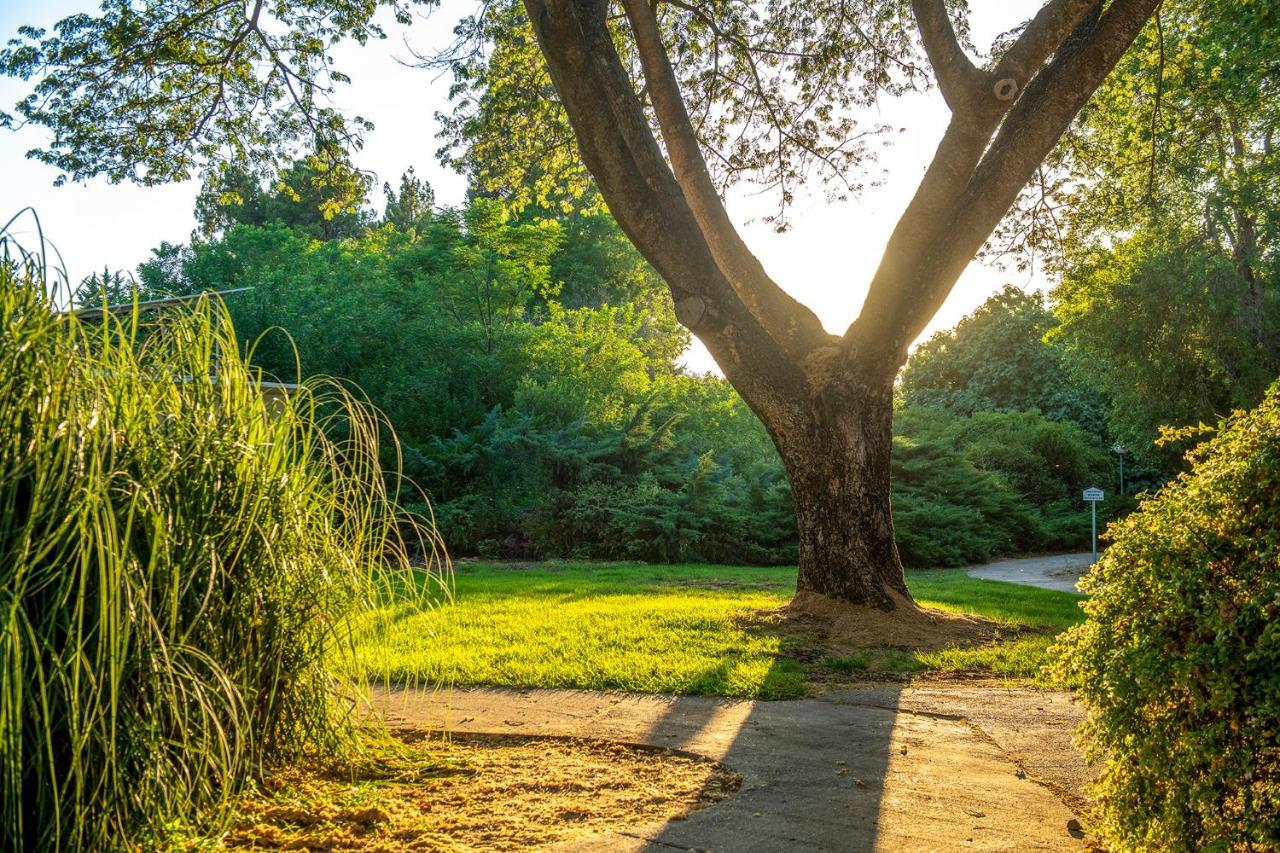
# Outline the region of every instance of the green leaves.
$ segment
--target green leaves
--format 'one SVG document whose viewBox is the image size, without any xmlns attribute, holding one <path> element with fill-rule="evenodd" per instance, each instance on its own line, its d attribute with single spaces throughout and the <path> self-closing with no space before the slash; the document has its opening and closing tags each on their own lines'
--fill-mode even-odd
<svg viewBox="0 0 1280 853">
<path fill-rule="evenodd" d="M 978 412 L 965 419 L 920 406 L 896 411 L 893 473 L 895 526 L 904 562 L 916 566 L 978 564 L 1002 553 L 1082 549 L 1088 545 L 1088 513 L 1079 502 L 1079 487 L 1105 481 L 1109 465 L 1098 438 L 1073 424 L 1049 421 L 1037 412 Z"/>
<path fill-rule="evenodd" d="M 1113 401 L 1111 430 L 1141 457 L 1172 468 L 1181 452 L 1154 448 L 1162 426 L 1180 426 L 1213 420 L 1235 407 L 1255 404 L 1280 367 L 1269 332 L 1259 339 L 1257 332 L 1272 329 L 1279 315 L 1274 294 L 1258 294 L 1228 257 L 1195 233 L 1143 230 L 1131 237 L 1078 255 L 1053 293 L 1059 325 L 1048 335 L 1074 355 L 1075 369 L 1089 374 Z"/>
<path fill-rule="evenodd" d="M 330 146 L 295 161 L 261 186 L 258 177 L 239 166 L 224 165 L 207 173 L 196 201 L 196 218 L 205 237 L 213 237 L 235 224 L 263 225 L 281 222 L 318 240 L 359 236 L 371 221 L 366 209 L 372 177 L 358 170 L 342 151 Z"/>
<path fill-rule="evenodd" d="M 1080 115 L 1000 230 L 1003 238 L 1041 257 L 1057 272 L 1116 238 L 1143 229 L 1172 234 L 1194 233 L 1246 272 L 1273 277 L 1280 230 L 1277 201 L 1280 197 L 1280 163 L 1274 142 L 1280 127 L 1275 56 L 1280 55 L 1280 12 L 1274 3 L 1231 0 L 1180 0 L 1165 2 Z"/>
<path fill-rule="evenodd" d="M 1098 434 L 1104 432 L 1109 408 L 1100 393 L 1070 373 L 1070 359 L 1061 346 L 1047 343 L 1044 338 L 1058 323 L 1041 296 L 1008 285 L 951 329 L 938 333 L 912 351 L 902 375 L 900 391 L 904 405 L 938 408 L 961 416 L 980 411 L 1026 411 L 1034 408 L 1053 420 L 1070 421 Z"/>
<path fill-rule="evenodd" d="M 1107 760 L 1095 788 L 1099 834 L 1115 849 L 1272 849 L 1280 844 L 1280 543 L 1280 386 L 1273 386 L 1258 409 L 1237 413 L 1222 422 L 1217 435 L 1192 453 L 1192 468 L 1109 530 L 1111 545 L 1085 581 L 1087 622 L 1063 636 L 1056 674 L 1072 683 L 1090 708 L 1083 735 L 1091 756 Z"/>
<path fill-rule="evenodd" d="M 79 14 L 59 21 L 52 34 L 25 26 L 0 54 L 0 73 L 35 82 L 31 93 L 0 118 L 4 127 L 28 122 L 51 130 L 52 144 L 28 154 L 61 170 L 59 182 L 103 175 L 113 182 L 128 180 L 150 185 L 185 179 L 208 165 L 230 163 L 262 174 L 300 148 L 357 147 L 371 124 L 357 116 L 347 117 L 329 105 L 329 96 L 347 78 L 333 66 L 330 50 L 347 38 L 362 43 L 385 35 L 372 19 L 379 6 L 389 6 L 400 20 L 407 21 L 410 7 L 429 0 L 307 0 L 269 3 L 261 0 L 154 0 L 141 4 L 120 0 L 105 0 L 98 15 Z"/>
</svg>

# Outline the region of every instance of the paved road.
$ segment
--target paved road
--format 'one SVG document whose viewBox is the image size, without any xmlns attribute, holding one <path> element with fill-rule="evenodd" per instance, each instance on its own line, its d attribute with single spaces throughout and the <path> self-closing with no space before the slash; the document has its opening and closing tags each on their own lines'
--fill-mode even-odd
<svg viewBox="0 0 1280 853">
<path fill-rule="evenodd" d="M 713 698 L 601 693 L 584 691 L 475 688 L 435 691 L 383 689 L 374 700 L 393 726 L 464 732 L 583 737 L 678 749 L 717 759 L 743 776 L 742 789 L 727 800 L 669 823 L 631 826 L 609 836 L 593 835 L 566 849 L 598 851 L 725 851 L 1080 850 L 1084 840 L 1068 826 L 1086 770 L 1069 737 L 1081 714 L 1066 693 L 998 687 L 878 685 L 792 702 L 728 701 Z"/>
<path fill-rule="evenodd" d="M 970 568 L 967 573 L 974 578 L 1003 581 L 1069 592 L 1078 592 L 1077 583 L 1088 570 L 1092 562 L 1092 554 L 1082 553 L 1005 560 Z"/>
</svg>

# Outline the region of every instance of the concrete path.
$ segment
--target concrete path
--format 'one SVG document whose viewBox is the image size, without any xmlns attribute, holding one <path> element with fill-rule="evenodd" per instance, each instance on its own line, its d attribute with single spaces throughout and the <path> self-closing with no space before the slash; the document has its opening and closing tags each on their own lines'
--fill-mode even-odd
<svg viewBox="0 0 1280 853">
<path fill-rule="evenodd" d="M 628 827 L 615 835 L 590 837 L 571 849 L 596 851 L 669 850 L 757 851 L 1078 850 L 1084 845 L 1071 809 L 1086 771 L 1068 739 L 1081 714 L 1066 693 L 993 687 L 878 685 L 792 702 L 762 702 L 557 690 L 458 689 L 438 692 L 383 689 L 374 699 L 393 726 L 464 732 L 581 737 L 676 749 L 714 758 L 743 776 L 742 790 L 728 799 L 676 822 Z"/>
<path fill-rule="evenodd" d="M 968 574 L 972 577 L 989 580 L 1003 581 L 1068 592 L 1078 592 L 1077 583 L 1088 570 L 1092 563 L 1092 554 L 1082 553 L 1003 560 L 968 569 Z"/>
</svg>

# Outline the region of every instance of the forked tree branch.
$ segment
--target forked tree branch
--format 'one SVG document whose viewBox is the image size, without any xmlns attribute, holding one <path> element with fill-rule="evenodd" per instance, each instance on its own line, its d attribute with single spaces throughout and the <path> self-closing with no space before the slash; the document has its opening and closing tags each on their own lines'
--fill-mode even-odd
<svg viewBox="0 0 1280 853">
<path fill-rule="evenodd" d="M 969 110 L 975 101 L 982 96 L 988 76 L 974 65 L 961 46 L 943 0 L 912 0 L 912 7 L 926 55 L 934 72 L 939 89 L 945 101 L 953 113 Z"/>
<path fill-rule="evenodd" d="M 1049 3 L 1024 33 L 1014 66 L 1038 57 L 1054 56 L 1030 80 L 998 128 L 991 143 L 953 121 L 916 195 L 893 233 L 860 315 L 846 333 L 843 342 L 847 356 L 864 368 L 896 371 L 911 343 L 937 311 L 958 278 L 1082 108 L 1150 18 L 1161 0 L 1115 0 L 1082 31 L 1078 29 L 1096 4 L 1067 0 Z M 1060 43 L 1050 46 L 1047 36 L 1057 34 Z M 965 174 L 964 163 L 972 157 L 974 164 Z"/>
<path fill-rule="evenodd" d="M 1034 75 L 1049 57 L 1055 53 L 1090 14 L 1100 12 L 1103 0 L 1050 0 L 1040 10 L 997 64 L 992 77 L 997 81 L 1010 78 L 1017 86 L 1016 93 L 1021 93 Z"/>
<path fill-rule="evenodd" d="M 1028 85 L 1025 98 L 1020 99 L 1005 119 L 959 204 L 972 214 L 970 232 L 990 221 L 989 233 L 1013 201 L 1129 47 L 1160 4 L 1162 0 L 1114 0 L 1090 28 L 1067 41 L 1048 64 Z"/>
<path fill-rule="evenodd" d="M 744 399 L 757 411 L 793 405 L 805 392 L 808 380 L 797 358 L 776 340 L 739 296 L 716 261 L 705 236 L 652 131 L 607 26 L 605 0 L 524 0 L 533 28 L 577 139 L 580 152 L 623 231 L 668 283 L 675 303 L 677 318 L 701 338 Z"/>
<path fill-rule="evenodd" d="M 679 319 L 706 343 L 732 383 L 755 410 L 785 411 L 849 382 L 879 388 L 892 380 L 910 344 L 934 315 L 960 275 L 1077 114 L 1133 40 L 1161 0 L 1113 0 L 1101 14 L 1101 0 L 1049 0 L 991 72 L 978 70 L 964 53 L 942 0 L 913 0 L 922 40 L 954 116 L 916 193 L 893 232 L 859 317 L 839 341 L 825 333 L 813 312 L 793 300 L 770 279 L 735 230 L 712 181 L 649 0 L 622 0 L 666 151 L 659 144 L 619 54 L 607 17 L 608 0 L 523 0 L 577 139 L 582 157 L 623 230 L 670 285 Z"/>
</svg>

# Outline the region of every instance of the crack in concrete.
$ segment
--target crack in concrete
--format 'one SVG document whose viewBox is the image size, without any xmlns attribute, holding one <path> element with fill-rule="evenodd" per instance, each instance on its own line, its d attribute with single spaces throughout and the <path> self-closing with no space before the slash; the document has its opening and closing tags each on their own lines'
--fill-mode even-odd
<svg viewBox="0 0 1280 853">
<path fill-rule="evenodd" d="M 619 831 L 614 834 L 621 836 L 635 839 L 650 845 L 655 845 L 672 849 L 686 851 L 690 853 L 701 850 L 701 848 L 683 846 L 645 835 L 623 831 Z"/>
<path fill-rule="evenodd" d="M 1050 792 L 1078 816 L 1086 805 L 1082 798 L 1066 790 L 1061 786 L 1032 772 L 1018 756 L 1007 749 L 986 730 L 966 715 L 924 710 L 915 708 L 888 705 L 881 703 L 853 701 L 846 698 L 831 698 L 819 696 L 817 700 L 831 705 L 868 708 L 963 724 L 981 741 L 991 746 L 1016 768 L 1018 775 L 1044 788 Z"/>
<path fill-rule="evenodd" d="M 962 715 L 931 711 L 915 708 L 888 705 L 879 703 L 852 701 L 845 699 L 838 699 L 822 697 L 814 697 L 819 701 L 833 705 L 876 709 L 898 714 L 908 714 L 925 718 L 968 723 L 968 718 Z"/>
</svg>

